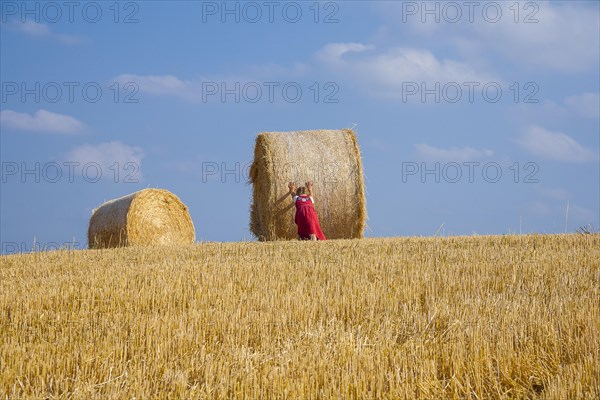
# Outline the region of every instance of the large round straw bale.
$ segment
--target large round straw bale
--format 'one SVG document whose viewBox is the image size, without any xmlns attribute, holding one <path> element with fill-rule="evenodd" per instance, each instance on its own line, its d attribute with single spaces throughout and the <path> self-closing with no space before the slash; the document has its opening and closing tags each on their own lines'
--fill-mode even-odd
<svg viewBox="0 0 600 400">
<path fill-rule="evenodd" d="M 260 241 L 297 239 L 297 228 L 294 222 L 295 207 L 289 194 L 288 185 L 289 181 L 294 181 L 299 186 L 303 186 L 306 181 L 313 181 L 315 208 L 318 214 L 322 230 L 329 239 L 346 238 L 362 238 L 366 220 L 366 204 L 361 157 L 355 133 L 351 130 L 321 130 L 259 133 L 255 145 L 254 160 L 250 170 L 250 180 L 253 185 L 253 201 L 251 207 L 250 230 Z"/>
<path fill-rule="evenodd" d="M 160 189 L 145 189 L 116 199 L 109 200 L 93 211 L 88 228 L 88 242 L 89 248 L 105 248 L 127 246 L 150 245 L 192 244 L 195 240 L 195 232 L 192 220 L 187 208 L 176 195 L 166 190 Z"/>
</svg>

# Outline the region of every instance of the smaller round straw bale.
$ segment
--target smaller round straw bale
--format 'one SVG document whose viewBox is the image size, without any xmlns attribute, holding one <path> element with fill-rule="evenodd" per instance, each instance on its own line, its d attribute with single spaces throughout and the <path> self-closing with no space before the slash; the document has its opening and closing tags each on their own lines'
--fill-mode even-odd
<svg viewBox="0 0 600 400">
<path fill-rule="evenodd" d="M 88 226 L 88 242 L 89 248 L 107 248 L 127 246 L 136 246 L 184 244 L 192 244 L 195 240 L 195 232 L 192 220 L 187 207 L 180 200 L 177 196 L 167 190 L 159 189 L 145 189 L 116 199 L 110 200 L 94 210 Z"/>
</svg>

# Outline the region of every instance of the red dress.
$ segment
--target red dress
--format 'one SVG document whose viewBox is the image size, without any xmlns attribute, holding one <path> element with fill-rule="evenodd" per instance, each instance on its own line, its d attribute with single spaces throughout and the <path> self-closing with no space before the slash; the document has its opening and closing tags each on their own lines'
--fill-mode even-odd
<svg viewBox="0 0 600 400">
<path fill-rule="evenodd" d="M 310 196 L 303 195 L 301 196 L 297 196 L 295 201 L 296 209 L 295 222 L 298 227 L 298 235 L 300 239 L 310 239 L 310 235 L 313 234 L 320 240 L 327 240 L 321 229 L 317 214 Z"/>
</svg>

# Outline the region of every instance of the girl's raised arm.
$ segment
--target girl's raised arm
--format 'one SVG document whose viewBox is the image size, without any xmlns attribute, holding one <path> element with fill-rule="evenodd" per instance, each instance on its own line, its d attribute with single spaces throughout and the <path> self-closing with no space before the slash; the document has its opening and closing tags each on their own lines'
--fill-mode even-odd
<svg viewBox="0 0 600 400">
<path fill-rule="evenodd" d="M 308 193 L 309 196 L 313 197 L 313 183 L 310 181 L 309 181 L 305 183 Z"/>
<path fill-rule="evenodd" d="M 296 188 L 296 184 L 294 182 L 290 182 L 288 183 L 289 193 L 292 197 L 295 196 Z"/>
</svg>

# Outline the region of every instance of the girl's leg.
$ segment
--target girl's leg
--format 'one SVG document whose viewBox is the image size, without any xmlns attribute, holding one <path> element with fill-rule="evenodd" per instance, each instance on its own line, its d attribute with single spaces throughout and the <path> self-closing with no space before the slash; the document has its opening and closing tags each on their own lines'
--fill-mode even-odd
<svg viewBox="0 0 600 400">
<path fill-rule="evenodd" d="M 316 241 L 317 239 L 316 235 L 314 234 L 310 234 L 310 240 Z"/>
</svg>

